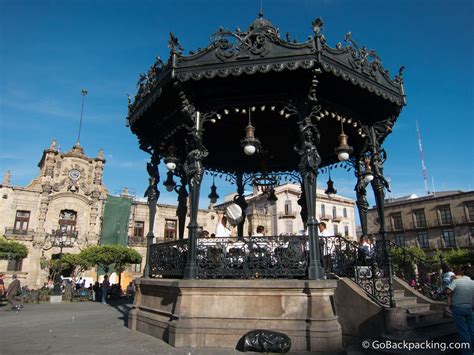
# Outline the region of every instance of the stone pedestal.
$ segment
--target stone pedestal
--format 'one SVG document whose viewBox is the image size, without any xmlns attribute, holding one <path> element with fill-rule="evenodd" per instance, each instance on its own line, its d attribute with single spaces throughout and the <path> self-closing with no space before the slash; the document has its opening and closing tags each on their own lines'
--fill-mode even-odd
<svg viewBox="0 0 474 355">
<path fill-rule="evenodd" d="M 259 329 L 273 330 L 284 333 L 290 337 L 292 342 L 291 351 L 338 351 L 342 349 L 341 327 L 335 314 L 333 297 L 337 282 L 330 280 L 175 280 L 141 278 L 137 282 L 137 292 L 134 305 L 129 315 L 129 328 L 157 337 L 176 347 L 216 347 L 235 348 L 239 340 L 249 331 Z"/>
<path fill-rule="evenodd" d="M 50 303 L 61 303 L 62 301 L 62 295 L 51 295 L 50 298 Z"/>
</svg>

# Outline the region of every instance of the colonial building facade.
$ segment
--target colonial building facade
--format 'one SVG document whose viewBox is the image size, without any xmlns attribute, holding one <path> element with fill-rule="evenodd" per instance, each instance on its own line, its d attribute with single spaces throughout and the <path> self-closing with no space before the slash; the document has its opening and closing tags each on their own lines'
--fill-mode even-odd
<svg viewBox="0 0 474 355">
<path fill-rule="evenodd" d="M 60 248 L 52 243 L 56 234 L 67 235 L 72 242 L 62 249 L 62 253 L 78 253 L 87 246 L 100 244 L 104 211 L 109 196 L 108 191 L 102 180 L 104 168 L 106 162 L 101 149 L 96 157 L 90 157 L 85 154 L 82 146 L 78 143 L 69 151 L 61 153 L 54 140 L 50 147 L 44 151 L 39 164 L 39 175 L 29 184 L 23 187 L 10 185 L 10 171 L 4 175 L 0 190 L 0 234 L 8 240 L 14 240 L 28 247 L 28 256 L 22 260 L 0 260 L 0 271 L 9 275 L 16 273 L 24 285 L 35 288 L 40 287 L 48 280 L 48 271 L 43 267 L 43 261 L 59 256 Z M 131 267 L 122 277 L 124 286 L 131 278 L 142 275 L 146 254 L 145 238 L 150 225 L 147 203 L 125 192 L 119 197 L 132 200 L 128 224 L 128 245 L 138 251 L 143 257 L 142 263 Z M 178 224 L 175 206 L 158 204 L 154 227 L 155 241 L 176 239 L 178 234 Z M 212 231 L 217 221 L 215 212 L 200 209 L 198 216 L 199 225 Z M 97 276 L 95 270 L 89 270 L 84 276 L 94 281 Z"/>
<path fill-rule="evenodd" d="M 44 261 L 59 256 L 60 248 L 52 242 L 55 236 L 67 236 L 71 242 L 62 248 L 62 253 L 78 253 L 88 246 L 103 243 L 105 226 L 104 213 L 111 198 L 102 180 L 106 160 L 101 149 L 95 157 L 87 156 L 79 142 L 66 152 L 60 152 L 54 140 L 48 149 L 44 151 L 39 163 L 39 175 L 29 184 L 23 187 L 10 185 L 10 172 L 6 173 L 0 186 L 0 235 L 23 244 L 28 247 L 28 256 L 22 260 L 0 260 L 0 271 L 7 272 L 7 277 L 15 272 L 24 285 L 34 288 L 41 287 L 48 279 L 48 270 L 44 267 Z M 269 204 L 266 195 L 257 189 L 245 198 L 249 206 L 246 211 L 247 217 L 244 229 L 248 235 L 255 234 L 257 226 L 262 225 L 266 228 L 267 235 L 291 235 L 305 233 L 298 203 L 301 191 L 299 185 L 285 184 L 275 188 L 275 193 L 278 199 L 274 204 Z M 138 251 L 143 257 L 142 264 L 132 265 L 122 276 L 122 285 L 142 274 L 146 256 L 146 238 L 150 225 L 148 206 L 146 200 L 131 195 L 125 190 L 120 194 L 120 198 L 129 200 L 128 221 L 126 228 L 128 246 Z M 317 215 L 319 220 L 326 222 L 329 233 L 335 235 L 339 234 L 351 238 L 356 237 L 353 200 L 340 196 L 329 199 L 323 190 L 318 190 Z M 155 242 L 178 239 L 180 234 L 187 236 L 188 216 L 180 231 L 176 205 L 158 204 L 153 229 Z M 210 234 L 214 233 L 218 221 L 217 210 L 232 201 L 230 199 L 219 206 L 198 210 L 198 226 Z M 96 270 L 89 270 L 83 276 L 92 281 L 97 278 Z"/>
<path fill-rule="evenodd" d="M 429 250 L 453 248 L 472 248 L 474 240 L 474 191 L 465 192 L 461 191 L 446 191 L 421 197 L 413 195 L 396 199 L 387 199 L 385 205 L 385 217 L 389 239 L 401 246 L 418 246 L 423 249 Z M 376 208 L 368 210 L 368 236 L 374 236 L 378 234 L 379 226 Z"/>
<path fill-rule="evenodd" d="M 301 194 L 301 189 L 299 185 L 289 183 L 275 187 L 275 195 L 277 199 L 274 204 L 269 204 L 267 200 L 267 195 L 254 187 L 252 194 L 246 196 L 246 201 L 248 205 L 246 212 L 247 218 L 243 229 L 250 235 L 256 234 L 256 228 L 260 225 L 265 226 L 266 234 L 274 236 L 303 234 L 305 229 L 300 215 L 301 207 L 297 204 Z M 341 235 L 352 239 L 356 239 L 356 231 L 354 210 L 355 202 L 351 199 L 337 195 L 331 198 L 326 195 L 323 190 L 317 189 L 316 216 L 318 220 L 326 223 L 328 233 L 332 235 Z M 216 209 L 221 209 L 231 202 L 234 195 L 229 195 L 223 204 L 216 206 Z"/>
</svg>

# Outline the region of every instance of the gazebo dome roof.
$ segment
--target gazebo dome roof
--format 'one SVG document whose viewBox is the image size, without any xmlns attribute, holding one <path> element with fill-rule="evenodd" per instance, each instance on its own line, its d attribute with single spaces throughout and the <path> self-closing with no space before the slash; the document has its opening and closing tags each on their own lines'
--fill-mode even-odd
<svg viewBox="0 0 474 355">
<path fill-rule="evenodd" d="M 265 30 L 269 32 L 271 32 L 275 34 L 278 34 L 278 29 L 267 19 L 263 17 L 263 13 L 264 12 L 260 11 L 257 19 L 255 19 L 249 27 L 249 32 L 252 31 L 259 29 Z"/>
</svg>

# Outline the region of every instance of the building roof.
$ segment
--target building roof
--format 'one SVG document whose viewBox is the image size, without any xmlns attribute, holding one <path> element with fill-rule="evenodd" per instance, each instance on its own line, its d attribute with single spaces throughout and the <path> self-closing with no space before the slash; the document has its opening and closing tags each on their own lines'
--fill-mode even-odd
<svg viewBox="0 0 474 355">
<path fill-rule="evenodd" d="M 413 204 L 418 204 L 424 202 L 428 202 L 433 201 L 451 196 L 474 193 L 474 191 L 451 190 L 447 191 L 442 191 L 423 196 L 418 197 L 417 195 L 413 194 L 407 196 L 403 196 L 398 198 L 391 198 L 385 200 L 385 207 L 391 207 L 400 205 Z M 375 206 L 370 209 L 375 210 Z"/>
</svg>

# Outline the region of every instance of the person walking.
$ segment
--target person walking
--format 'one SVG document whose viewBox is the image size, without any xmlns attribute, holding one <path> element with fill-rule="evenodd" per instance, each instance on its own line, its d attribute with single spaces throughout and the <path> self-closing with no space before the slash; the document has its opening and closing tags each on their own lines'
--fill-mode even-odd
<svg viewBox="0 0 474 355">
<path fill-rule="evenodd" d="M 4 274 L 2 273 L 0 273 L 0 298 L 4 298 L 3 297 L 5 294 L 4 277 Z"/>
<path fill-rule="evenodd" d="M 15 310 L 18 312 L 22 307 L 17 302 L 17 297 L 20 293 L 21 289 L 21 284 L 19 280 L 17 279 L 17 275 L 13 273 L 12 277 L 13 281 L 10 284 L 6 292 L 6 297 L 7 301 L 11 304 L 10 312 L 11 310 Z"/>
<path fill-rule="evenodd" d="M 107 275 L 104 275 L 104 279 L 102 283 L 102 304 L 106 304 L 107 302 L 107 298 L 108 290 L 110 287 L 110 283 Z"/>
<path fill-rule="evenodd" d="M 474 320 L 473 315 L 474 281 L 467 276 L 464 275 L 464 270 L 461 268 L 457 268 L 453 270 L 457 277 L 446 287 L 447 301 L 447 307 L 452 310 L 453 320 L 458 331 L 461 342 L 470 344 L 470 349 L 463 349 L 462 355 L 472 354 L 474 349 Z"/>
</svg>

